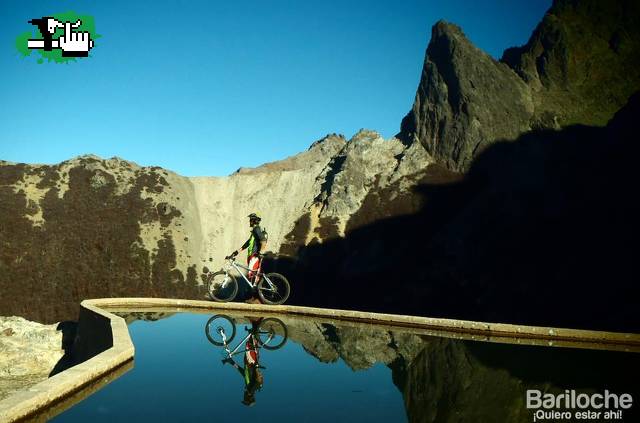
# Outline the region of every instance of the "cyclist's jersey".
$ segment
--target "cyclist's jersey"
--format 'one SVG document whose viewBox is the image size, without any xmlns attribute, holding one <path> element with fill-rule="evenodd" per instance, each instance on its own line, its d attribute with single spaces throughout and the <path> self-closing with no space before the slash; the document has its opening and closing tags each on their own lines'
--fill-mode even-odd
<svg viewBox="0 0 640 423">
<path fill-rule="evenodd" d="M 249 239 L 246 241 L 242 248 L 247 248 L 248 258 L 255 254 L 259 253 L 262 245 L 267 239 L 259 225 L 257 225 L 253 227 L 252 226 Z"/>
</svg>

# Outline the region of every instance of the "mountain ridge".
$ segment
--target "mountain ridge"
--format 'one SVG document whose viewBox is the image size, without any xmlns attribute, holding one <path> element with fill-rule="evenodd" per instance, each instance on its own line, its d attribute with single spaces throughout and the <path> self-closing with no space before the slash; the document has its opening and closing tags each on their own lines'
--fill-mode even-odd
<svg viewBox="0 0 640 423">
<path fill-rule="evenodd" d="M 225 255 L 238 248 L 248 236 L 247 213 L 259 212 L 270 235 L 268 249 L 281 256 L 268 265 L 292 277 L 295 287 L 291 298 L 295 303 L 464 318 L 549 324 L 534 309 L 539 298 L 514 310 L 504 300 L 523 292 L 535 299 L 534 279 L 524 278 L 520 285 L 507 285 L 507 275 L 520 275 L 513 264 L 531 255 L 525 233 L 536 240 L 538 248 L 551 250 L 528 229 L 557 227 L 560 239 L 564 233 L 558 222 L 572 229 L 571 214 L 587 204 L 576 178 L 592 179 L 596 146 L 613 157 L 633 147 L 612 127 L 628 128 L 638 101 L 634 100 L 604 129 L 601 121 L 619 111 L 621 99 L 640 89 L 640 66 L 600 89 L 600 96 L 610 98 L 591 116 L 578 99 L 594 95 L 590 87 L 584 89 L 585 67 L 573 59 L 584 51 L 584 43 L 574 41 L 575 33 L 595 31 L 599 40 L 612 40 L 588 53 L 586 63 L 601 75 L 610 75 L 633 64 L 638 29 L 629 27 L 637 8 L 626 0 L 615 3 L 557 0 L 525 46 L 507 50 L 499 62 L 473 45 L 458 26 L 440 20 L 433 27 L 414 104 L 401 123 L 399 135 L 386 140 L 373 130 L 361 130 L 348 141 L 342 135 L 328 134 L 297 155 L 221 177 L 185 177 L 158 167 L 142 167 L 118 158 L 104 160 L 87 155 L 52 166 L 0 163 L 0 285 L 8 292 L 0 306 L 0 314 L 19 314 L 45 321 L 61 320 L 86 296 L 169 296 L 200 297 L 204 267 L 216 269 Z M 559 303 L 550 315 L 553 324 L 583 325 L 588 321 L 568 314 Z M 597 194 L 611 201 L 626 204 L 621 191 L 612 189 L 620 198 L 609 195 L 600 181 L 593 181 Z M 606 161 L 607 183 L 624 187 L 629 183 L 612 178 L 620 172 L 613 161 Z M 630 13 L 622 22 L 606 18 L 601 29 L 593 12 Z M 623 323 L 627 312 L 623 306 L 600 325 L 610 327 Z M 608 67 L 593 58 L 603 47 L 619 58 Z M 404 292 L 390 292 L 383 283 L 392 280 Z M 62 307 L 42 299 L 63 296 Z M 567 237 L 565 245 L 589 254 Z M 604 233 L 598 233 L 603 243 L 616 241 Z M 358 286 L 377 287 L 359 291 Z M 575 239 L 583 239 L 576 228 Z"/>
</svg>

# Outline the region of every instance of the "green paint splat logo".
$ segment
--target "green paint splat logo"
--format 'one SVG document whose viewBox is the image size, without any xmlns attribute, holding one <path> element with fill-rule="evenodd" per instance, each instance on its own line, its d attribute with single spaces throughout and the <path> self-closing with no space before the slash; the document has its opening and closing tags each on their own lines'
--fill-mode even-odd
<svg viewBox="0 0 640 423">
<path fill-rule="evenodd" d="M 29 56 L 35 50 L 41 56 L 36 62 L 40 64 L 45 62 L 66 63 L 84 57 L 89 57 L 89 52 L 95 45 L 94 41 L 101 36 L 95 32 L 95 22 L 93 17 L 88 15 L 81 15 L 72 11 L 33 19 L 27 22 L 36 26 L 38 30 L 34 33 L 30 31 L 20 34 L 16 39 L 16 48 L 24 57 Z"/>
</svg>

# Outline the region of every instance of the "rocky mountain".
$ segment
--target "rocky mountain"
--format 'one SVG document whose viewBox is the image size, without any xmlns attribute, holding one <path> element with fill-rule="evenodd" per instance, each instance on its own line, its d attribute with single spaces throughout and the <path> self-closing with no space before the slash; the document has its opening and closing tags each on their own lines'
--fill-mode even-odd
<svg viewBox="0 0 640 423">
<path fill-rule="evenodd" d="M 365 303 L 368 309 L 493 321 L 507 321 L 637 331 L 640 327 L 632 299 L 633 278 L 637 275 L 629 247 L 640 234 L 636 217 L 638 208 L 629 196 L 638 181 L 630 160 L 637 155 L 634 115 L 638 115 L 640 86 L 638 4 L 630 1 L 610 2 L 557 0 L 525 46 L 508 49 L 499 62 L 472 45 L 458 26 L 440 21 L 433 28 L 413 108 L 403 120 L 397 139 L 409 149 L 420 150 L 422 168 L 379 186 L 372 178 L 360 207 L 351 215 L 343 233 L 334 229 L 334 220 L 324 219 L 314 232 L 326 234 L 321 245 L 306 236 L 313 217 L 304 215 L 288 238 L 285 252 L 296 251 L 295 259 L 280 266 L 305 282 L 304 291 L 296 290 L 292 301 L 330 307 L 356 307 Z M 320 208 L 325 215 L 339 199 L 328 200 Z M 584 310 L 600 310 L 596 319 Z"/>
<path fill-rule="evenodd" d="M 350 215 L 359 209 L 371 186 L 387 186 L 419 171 L 427 156 L 420 146 L 406 146 L 396 139 L 385 141 L 375 132 L 362 130 L 348 142 L 342 136 L 331 134 L 312 144 L 309 150 L 292 157 L 252 169 L 241 169 L 227 177 L 203 177 L 187 178 L 157 167 L 145 168 L 118 158 L 104 160 L 94 156 L 83 156 L 52 166 L 0 162 L 0 286 L 4 286 L 0 314 L 16 314 L 47 322 L 74 318 L 79 300 L 88 297 L 123 295 L 201 297 L 201 269 L 221 265 L 223 257 L 239 247 L 248 236 L 247 216 L 251 211 L 260 213 L 269 236 L 269 248 L 276 252 L 289 243 L 296 224 L 303 216 L 313 222 L 304 235 L 305 239 L 319 241 L 324 235 L 317 229 L 327 222 L 332 236 L 343 235 Z"/>
<path fill-rule="evenodd" d="M 416 138 L 438 162 L 454 171 L 466 171 L 483 149 L 497 141 L 514 139 L 531 129 L 558 128 L 573 124 L 604 126 L 640 87 L 640 56 L 637 52 L 640 36 L 637 23 L 640 7 L 637 2 L 630 0 L 603 2 L 595 0 L 556 0 L 525 46 L 507 49 L 501 60 L 497 61 L 471 44 L 458 26 L 441 21 L 434 26 L 413 108 L 403 120 L 399 137 L 408 140 Z"/>
<path fill-rule="evenodd" d="M 623 246 L 637 235 L 636 210 L 629 198 L 638 177 L 631 171 L 637 147 L 628 136 L 638 110 L 637 96 L 624 106 L 639 87 L 637 5 L 629 0 L 611 2 L 556 0 L 526 45 L 507 50 L 499 62 L 472 45 L 458 26 L 440 21 L 434 25 L 413 107 L 403 120 L 397 137 L 386 140 L 374 131 L 362 130 L 349 140 L 333 133 L 313 143 L 306 152 L 252 169 L 242 168 L 227 177 L 187 178 L 157 167 L 146 168 L 123 160 L 83 156 L 52 166 L 0 163 L 0 315 L 16 314 L 47 322 L 74 318 L 80 298 L 123 295 L 201 297 L 202 267 L 217 268 L 225 255 L 239 247 L 249 234 L 245 215 L 258 211 L 269 234 L 269 249 L 279 255 L 265 265 L 287 274 L 293 283 L 291 303 L 475 319 L 638 330 L 639 326 L 630 293 L 631 252 Z M 598 320 L 585 313 L 582 307 L 604 309 Z M 598 285 L 607 280 L 605 293 Z"/>
</svg>

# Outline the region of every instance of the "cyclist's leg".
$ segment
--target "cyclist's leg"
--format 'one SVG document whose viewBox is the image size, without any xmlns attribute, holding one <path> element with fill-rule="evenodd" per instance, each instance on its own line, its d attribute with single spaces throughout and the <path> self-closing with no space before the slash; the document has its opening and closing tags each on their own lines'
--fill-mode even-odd
<svg viewBox="0 0 640 423">
<path fill-rule="evenodd" d="M 249 269 L 248 275 L 248 279 L 253 282 L 254 275 L 256 275 L 260 267 L 260 260 L 258 256 L 256 255 L 252 255 L 248 260 L 248 266 L 250 270 Z"/>
<path fill-rule="evenodd" d="M 257 262 L 255 270 L 255 284 L 257 285 L 260 281 L 262 273 L 262 267 L 261 269 L 262 263 L 262 259 L 258 254 L 257 256 Z"/>
</svg>

